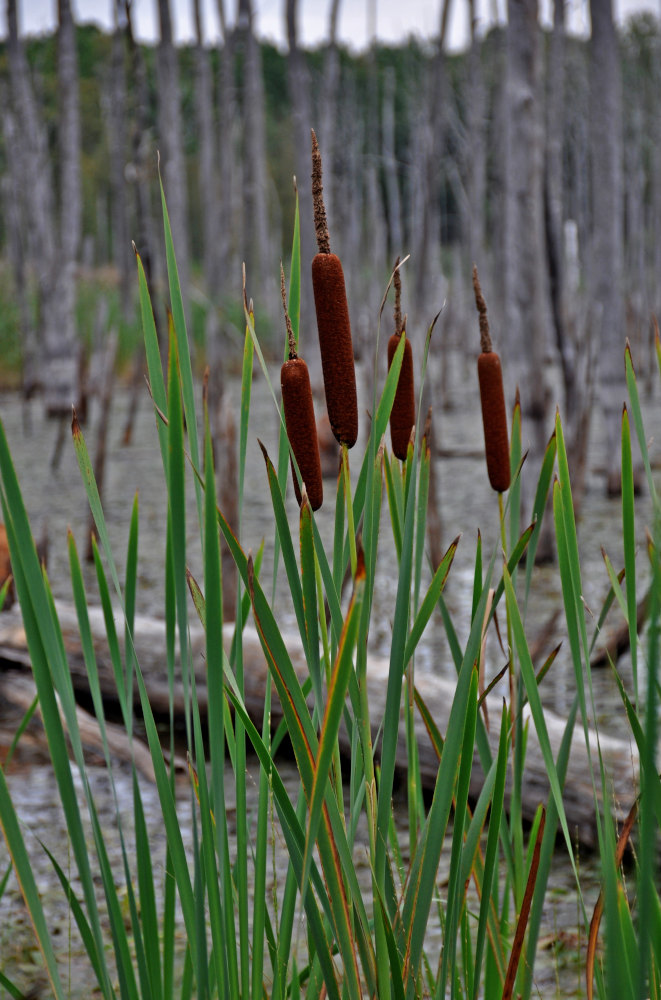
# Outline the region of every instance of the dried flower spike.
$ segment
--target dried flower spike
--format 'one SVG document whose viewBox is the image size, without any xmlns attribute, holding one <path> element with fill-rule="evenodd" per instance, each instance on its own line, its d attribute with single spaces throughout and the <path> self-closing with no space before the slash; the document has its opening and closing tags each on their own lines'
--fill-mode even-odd
<svg viewBox="0 0 661 1000">
<path fill-rule="evenodd" d="M 502 493 L 509 488 L 511 477 L 507 421 L 501 364 L 498 354 L 492 350 L 486 304 L 482 294 L 476 266 L 473 266 L 473 284 L 480 325 L 481 353 L 478 358 L 478 373 L 484 432 L 487 469 L 490 483 L 493 489 Z"/>
<path fill-rule="evenodd" d="M 323 504 L 323 486 L 316 423 L 308 368 L 304 360 L 297 356 L 294 335 L 287 309 L 283 272 L 281 266 L 281 287 L 289 347 L 289 358 L 281 366 L 281 387 L 286 428 L 289 439 L 311 507 L 315 511 Z M 300 507 L 303 500 L 292 461 L 292 473 L 295 495 Z"/>
<path fill-rule="evenodd" d="M 319 251 L 312 260 L 312 276 L 327 409 L 332 431 L 339 443 L 351 447 L 355 444 L 358 434 L 358 413 L 353 349 L 344 275 L 338 256 L 330 252 L 330 243 L 323 199 L 321 156 L 314 131 L 312 131 L 312 187 L 316 238 Z"/>
</svg>

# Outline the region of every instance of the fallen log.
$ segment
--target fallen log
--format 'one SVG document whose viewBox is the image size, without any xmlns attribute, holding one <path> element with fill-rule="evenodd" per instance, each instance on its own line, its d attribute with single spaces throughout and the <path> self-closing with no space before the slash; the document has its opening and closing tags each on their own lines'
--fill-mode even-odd
<svg viewBox="0 0 661 1000">
<path fill-rule="evenodd" d="M 582 727 L 578 725 L 573 735 L 563 798 L 570 834 L 587 847 L 597 846 L 597 831 L 591 775 L 593 766 L 597 771 L 599 745 L 610 785 L 606 808 L 619 822 L 625 817 L 636 794 L 640 767 L 634 742 L 590 731 L 588 753 Z M 157 714 L 169 713 L 169 695 L 166 662 L 164 621 L 138 615 L 135 621 L 134 644 L 153 711 Z M 243 641 L 246 710 L 260 724 L 267 681 L 266 663 L 256 630 L 246 626 Z M 549 783 L 541 749 L 532 719 L 529 728 L 523 786 L 523 815 L 532 820 L 539 803 L 548 799 Z M 416 687 L 440 733 L 446 733 L 455 687 L 452 680 L 420 672 L 416 676 Z M 26 642 L 18 608 L 0 616 L 0 669 L 30 666 Z M 75 691 L 87 697 L 89 690 L 80 644 L 76 615 L 72 605 L 56 602 Z M 102 609 L 91 607 L 89 613 L 103 697 L 110 702 L 118 699 L 106 639 Z M 368 661 L 368 696 L 375 739 L 384 713 L 389 663 L 387 659 L 371 656 Z M 191 626 L 190 645 L 201 717 L 207 717 L 207 699 L 204 654 L 205 635 L 201 627 Z M 423 786 L 433 789 L 439 761 L 421 716 L 416 716 L 416 733 Z M 295 632 L 283 636 L 299 679 L 306 679 L 308 671 L 300 640 Z M 556 758 L 567 721 L 545 709 L 545 720 L 550 743 Z M 405 772 L 407 755 L 402 716 L 397 749 L 398 767 Z M 477 752 L 471 782 L 471 795 L 477 797 L 484 779 Z M 183 715 L 185 703 L 182 683 L 177 683 L 174 692 L 174 713 Z M 495 694 L 487 696 L 490 718 L 499 719 L 503 701 Z M 282 711 L 274 689 L 271 719 L 274 728 L 281 721 Z M 341 751 L 348 755 L 352 751 L 347 733 L 340 732 Z M 496 751 L 498 736 L 495 726 L 488 735 L 492 753 Z M 233 624 L 223 626 L 227 649 L 233 636 Z M 124 630 L 119 614 L 115 621 L 122 646 Z M 524 720 L 529 720 L 529 709 L 525 707 Z M 511 791 L 508 776 L 507 802 Z M 136 687 L 134 700 L 139 701 Z"/>
</svg>

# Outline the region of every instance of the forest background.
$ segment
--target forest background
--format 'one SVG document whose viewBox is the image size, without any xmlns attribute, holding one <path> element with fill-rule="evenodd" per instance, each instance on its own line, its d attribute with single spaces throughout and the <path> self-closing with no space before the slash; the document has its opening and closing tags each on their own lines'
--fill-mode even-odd
<svg viewBox="0 0 661 1000">
<path fill-rule="evenodd" d="M 661 31 L 657 18 L 641 13 L 617 31 L 609 0 L 592 0 L 590 39 L 569 36 L 564 3 L 555 2 L 553 29 L 541 29 L 536 0 L 509 0 L 507 24 L 479 35 L 469 0 L 472 39 L 466 52 L 447 52 L 448 0 L 440 8 L 438 37 L 352 53 L 336 41 L 340 0 L 330 3 L 327 42 L 311 51 L 300 47 L 298 36 L 299 1 L 283 0 L 289 46 L 285 52 L 254 37 L 252 0 L 240 0 L 232 27 L 219 0 L 222 43 L 206 46 L 199 0 L 193 2 L 198 42 L 175 47 L 169 0 L 159 0 L 160 41 L 153 47 L 134 42 L 130 4 L 117 4 L 114 34 L 75 24 L 69 0 L 59 0 L 57 33 L 31 40 L 19 36 L 16 0 L 7 0 L 7 39 L 0 47 L 1 142 L 0 147 L 0 347 L 4 382 L 21 384 L 26 396 L 43 389 L 48 413 L 63 414 L 81 396 L 91 356 L 104 352 L 110 330 L 118 339 L 119 364 L 142 384 L 132 239 L 143 258 L 157 304 L 165 297 L 165 270 L 160 237 L 159 155 L 198 366 L 208 361 L 219 409 L 226 372 L 241 355 L 243 262 L 261 330 L 280 355 L 279 263 L 290 247 L 296 183 L 301 205 L 302 260 L 314 255 L 309 161 L 310 127 L 315 126 L 324 159 L 324 186 L 333 247 L 344 259 L 357 359 L 371 356 L 380 299 L 395 257 L 412 254 L 404 272 L 404 307 L 413 344 L 445 301 L 434 353 L 457 349 L 472 357 L 478 349 L 470 275 L 476 261 L 490 311 L 494 339 L 504 359 L 510 402 L 518 385 L 533 458 L 544 449 L 557 402 L 564 411 L 579 494 L 592 409 L 600 403 L 611 456 L 617 456 L 621 407 L 625 396 L 622 358 L 626 336 L 640 359 L 652 356 L 654 316 L 659 314 L 661 259 Z M 313 330 L 311 285 L 305 265 L 301 330 Z M 619 472 L 615 464 L 605 471 L 608 489 L 618 488 Z M 437 364 L 436 401 L 442 400 L 442 365 Z M 318 382 L 320 364 L 307 352 Z"/>
</svg>

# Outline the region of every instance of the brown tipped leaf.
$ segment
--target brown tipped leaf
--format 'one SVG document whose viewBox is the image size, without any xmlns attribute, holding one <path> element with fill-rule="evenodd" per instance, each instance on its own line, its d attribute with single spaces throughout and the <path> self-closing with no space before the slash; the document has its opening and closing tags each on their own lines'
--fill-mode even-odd
<svg viewBox="0 0 661 1000">
<path fill-rule="evenodd" d="M 300 357 L 286 361 L 281 368 L 281 384 L 286 428 L 289 439 L 312 509 L 317 511 L 323 502 L 323 487 L 315 416 L 308 369 L 306 364 Z M 292 462 L 292 471 L 295 494 L 300 507 L 302 497 Z"/>
</svg>

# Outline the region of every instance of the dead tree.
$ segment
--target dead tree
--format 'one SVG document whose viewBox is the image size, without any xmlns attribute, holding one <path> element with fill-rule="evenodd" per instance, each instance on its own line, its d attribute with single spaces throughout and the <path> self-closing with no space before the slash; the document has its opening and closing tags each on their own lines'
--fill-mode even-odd
<svg viewBox="0 0 661 1000">
<path fill-rule="evenodd" d="M 524 509 L 530 510 L 537 473 L 551 429 L 549 420 L 550 392 L 545 366 L 548 349 L 545 326 L 543 196 L 543 160 L 538 11 L 538 0 L 508 0 L 506 176 L 505 203 L 505 306 L 507 338 L 505 345 L 505 369 L 512 401 L 514 384 L 518 383 L 521 399 L 524 437 L 524 448 L 529 447 L 530 455 L 522 477 Z"/>
<path fill-rule="evenodd" d="M 20 163 L 26 228 L 29 234 L 28 251 L 36 272 L 39 313 L 34 364 L 30 358 L 24 370 L 24 392 L 29 393 L 38 387 L 44 389 L 46 410 L 49 416 L 57 416 L 70 412 L 71 405 L 76 402 L 78 366 L 75 320 L 75 277 L 76 257 L 80 240 L 80 185 L 79 180 L 80 136 L 78 102 L 78 80 L 74 27 L 69 3 L 65 0 L 59 2 L 58 61 L 59 91 L 59 130 L 61 173 L 60 232 L 53 195 L 53 183 L 46 131 L 40 116 L 32 87 L 28 65 L 18 31 L 16 0 L 7 0 L 7 17 L 10 91 L 15 119 L 21 122 L 19 147 L 16 151 Z"/>
<path fill-rule="evenodd" d="M 188 304 L 190 273 L 188 222 L 188 202 L 181 116 L 178 59 L 173 39 L 170 5 L 169 0 L 158 0 L 160 31 L 160 42 L 158 50 L 157 73 L 159 88 L 158 120 L 159 126 L 159 144 L 161 156 L 161 172 L 167 201 L 182 294 L 185 310 Z"/>
<path fill-rule="evenodd" d="M 619 444 L 622 407 L 626 397 L 623 356 L 626 335 L 623 284 L 624 267 L 621 84 L 620 60 L 611 0 L 590 0 L 592 29 L 590 44 L 590 132 L 592 195 L 591 240 L 589 277 L 590 293 L 590 325 L 597 347 L 596 351 L 598 396 L 604 416 L 607 462 L 606 488 L 609 495 L 619 495 L 620 485 Z"/>
</svg>

